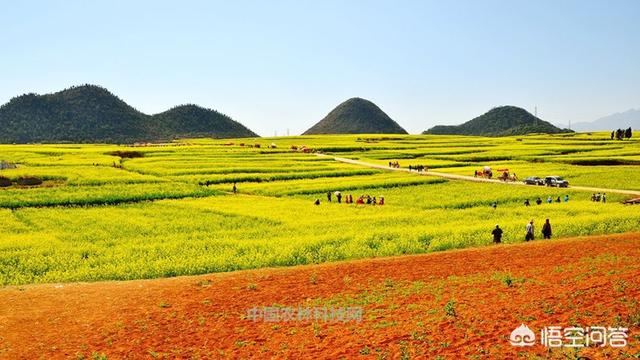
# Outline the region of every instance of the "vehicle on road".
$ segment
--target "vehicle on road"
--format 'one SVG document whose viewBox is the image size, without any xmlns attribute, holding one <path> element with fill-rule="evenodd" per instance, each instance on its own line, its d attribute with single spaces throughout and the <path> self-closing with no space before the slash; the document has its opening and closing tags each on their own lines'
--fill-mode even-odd
<svg viewBox="0 0 640 360">
<path fill-rule="evenodd" d="M 500 169 L 496 170 L 501 174 L 498 178 L 500 180 L 506 182 L 513 182 L 517 181 L 517 177 L 515 173 L 513 173 L 509 172 L 509 169 Z"/>
<path fill-rule="evenodd" d="M 539 177 L 533 176 L 529 177 L 528 177 L 522 181 L 524 182 L 522 183 L 529 185 L 545 185 L 545 180 Z"/>
<path fill-rule="evenodd" d="M 554 187 L 558 187 L 565 188 L 569 186 L 569 182 L 558 176 L 547 176 L 544 181 L 546 186 Z"/>
<path fill-rule="evenodd" d="M 474 177 L 478 177 L 490 179 L 493 177 L 493 173 L 492 169 L 488 166 L 484 166 L 482 170 L 476 170 L 474 173 Z"/>
</svg>

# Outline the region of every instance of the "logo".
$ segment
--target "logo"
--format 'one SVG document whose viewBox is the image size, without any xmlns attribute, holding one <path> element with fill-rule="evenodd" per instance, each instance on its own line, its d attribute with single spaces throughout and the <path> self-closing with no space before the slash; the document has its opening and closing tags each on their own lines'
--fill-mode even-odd
<svg viewBox="0 0 640 360">
<path fill-rule="evenodd" d="M 513 331 L 510 336 L 510 341 L 511 345 L 516 346 L 522 347 L 529 346 L 533 346 L 535 343 L 535 334 L 530 328 L 523 324 L 522 324 Z"/>
</svg>

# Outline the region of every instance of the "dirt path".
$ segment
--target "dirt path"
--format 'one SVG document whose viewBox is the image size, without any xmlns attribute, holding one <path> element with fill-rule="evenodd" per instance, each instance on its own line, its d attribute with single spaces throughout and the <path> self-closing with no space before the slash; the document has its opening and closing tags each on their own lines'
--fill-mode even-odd
<svg viewBox="0 0 640 360">
<path fill-rule="evenodd" d="M 0 288 L 0 359 L 92 359 L 104 355 L 109 359 L 166 358 L 192 359 L 243 358 L 314 358 L 318 359 L 375 358 L 520 358 L 524 355 L 566 359 L 575 350 L 549 350 L 541 345 L 525 348 L 512 347 L 508 341 L 510 332 L 523 323 L 538 333 L 544 326 L 629 326 L 629 345 L 622 349 L 590 347 L 579 354 L 591 358 L 624 358 L 640 352 L 640 233 L 494 246 L 421 255 L 164 279 L 112 282 L 35 285 Z M 249 310 L 264 307 L 316 309 L 353 307 L 362 309 L 362 320 L 349 322 L 296 320 L 276 321 L 248 317 Z"/>
<path fill-rule="evenodd" d="M 339 157 L 335 157 L 323 154 L 318 155 L 331 157 L 335 160 L 340 162 L 363 166 L 371 168 L 393 171 L 407 172 L 420 175 L 435 176 L 455 180 L 459 180 L 479 182 L 494 183 L 516 186 L 530 186 L 519 181 L 517 182 L 506 182 L 494 179 L 477 178 L 477 177 L 453 174 L 431 171 L 423 172 L 419 173 L 405 168 L 391 168 L 387 166 L 362 161 Z M 640 196 L 640 191 L 619 189 L 600 188 L 596 187 L 574 186 L 569 186 L 570 189 L 595 193 L 616 193 L 636 196 Z"/>
</svg>

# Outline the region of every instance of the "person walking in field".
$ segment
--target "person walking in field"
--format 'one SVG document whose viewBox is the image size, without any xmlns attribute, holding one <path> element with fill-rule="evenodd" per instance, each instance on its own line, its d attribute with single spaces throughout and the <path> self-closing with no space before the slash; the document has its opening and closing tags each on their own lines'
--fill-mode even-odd
<svg viewBox="0 0 640 360">
<path fill-rule="evenodd" d="M 605 192 L 602 196 L 602 203 L 606 203 L 606 194 Z"/>
<path fill-rule="evenodd" d="M 234 195 L 235 194 L 237 193 L 237 189 L 236 182 L 234 182 L 233 185 L 232 190 Z"/>
<path fill-rule="evenodd" d="M 542 200 L 539 196 L 536 201 L 537 206 L 538 205 L 541 205 L 542 204 Z"/>
<path fill-rule="evenodd" d="M 491 206 L 495 211 L 497 208 L 497 201 L 494 201 Z"/>
<path fill-rule="evenodd" d="M 525 207 L 529 207 L 530 206 L 530 202 L 529 199 L 527 199 L 524 201 L 524 205 Z"/>
<path fill-rule="evenodd" d="M 534 240 L 534 222 L 532 219 L 526 226 L 526 230 L 525 241 L 529 241 Z"/>
<path fill-rule="evenodd" d="M 551 204 L 553 201 L 551 196 L 548 196 L 547 201 L 548 204 Z"/>
<path fill-rule="evenodd" d="M 566 204 L 569 200 L 569 195 L 568 194 L 564 196 L 564 201 Z"/>
<path fill-rule="evenodd" d="M 336 195 L 337 201 L 339 203 L 341 203 L 342 199 L 342 195 L 338 190 L 335 195 Z"/>
<path fill-rule="evenodd" d="M 381 196 L 380 195 L 378 205 L 384 205 L 384 198 L 385 197 Z"/>
<path fill-rule="evenodd" d="M 332 194 L 330 190 L 328 193 L 327 191 L 327 200 L 328 202 L 332 202 Z"/>
<path fill-rule="evenodd" d="M 542 232 L 544 239 L 551 239 L 552 233 L 552 231 L 550 221 L 549 219 L 546 219 L 546 221 L 544 225 L 543 224 Z"/>
<path fill-rule="evenodd" d="M 320 204 L 320 199 L 316 199 L 314 202 L 314 205 L 319 206 Z"/>
<path fill-rule="evenodd" d="M 495 228 L 492 232 L 493 237 L 493 241 L 496 245 L 497 244 L 501 243 L 502 235 L 503 235 L 503 231 L 499 226 L 499 224 L 497 224 Z"/>
</svg>

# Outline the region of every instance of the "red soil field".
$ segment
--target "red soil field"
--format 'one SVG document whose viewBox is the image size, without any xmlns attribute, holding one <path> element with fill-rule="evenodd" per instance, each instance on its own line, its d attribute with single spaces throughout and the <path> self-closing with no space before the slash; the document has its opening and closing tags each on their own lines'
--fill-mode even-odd
<svg viewBox="0 0 640 360">
<path fill-rule="evenodd" d="M 495 246 L 430 254 L 286 268 L 257 270 L 166 279 L 113 282 L 34 285 L 0 288 L 0 358 L 15 359 L 94 359 L 182 358 L 186 359 L 249 358 L 378 358 L 479 359 L 542 358 L 577 359 L 581 357 L 619 359 L 640 354 L 640 234 L 625 234 Z M 580 349 L 543 347 L 539 341 L 532 347 L 513 347 L 508 337 L 521 323 L 530 327 L 539 338 L 541 329 L 548 326 L 603 326 L 628 328 L 628 345 L 622 348 L 592 346 Z M 306 319 L 274 322 L 248 317 L 248 310 L 263 307 L 321 308 L 362 307 L 362 321 L 331 321 Z"/>
</svg>

